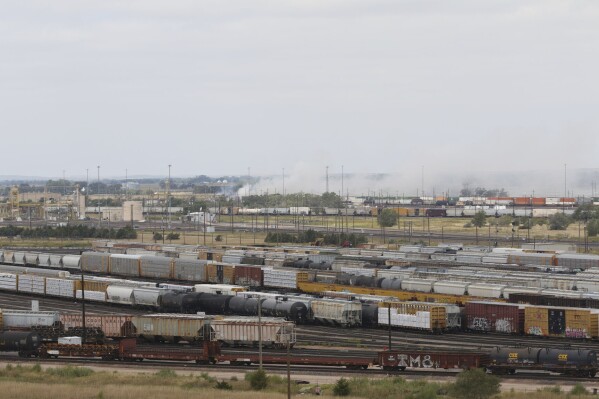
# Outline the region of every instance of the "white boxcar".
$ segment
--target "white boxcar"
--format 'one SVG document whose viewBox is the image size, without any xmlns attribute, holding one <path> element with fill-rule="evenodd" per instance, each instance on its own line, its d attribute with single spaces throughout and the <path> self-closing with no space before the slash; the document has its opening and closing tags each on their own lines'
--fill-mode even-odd
<svg viewBox="0 0 599 399">
<path fill-rule="evenodd" d="M 269 268 L 263 268 L 264 278 L 264 286 L 269 287 L 284 288 L 297 289 L 297 271 L 291 270 L 285 270 Z"/>
<path fill-rule="evenodd" d="M 132 305 L 134 304 L 133 293 L 133 287 L 124 286 L 111 285 L 107 287 L 106 293 L 108 302 L 121 304 Z"/>
<path fill-rule="evenodd" d="M 20 275 L 18 281 L 18 291 L 21 292 L 28 293 L 45 294 L 45 282 L 46 278 L 43 276 L 24 274 L 26 275 Z"/>
<path fill-rule="evenodd" d="M 48 277 L 46 280 L 46 295 L 73 298 L 75 294 L 75 281 L 73 280 L 57 278 L 52 278 Z"/>
<path fill-rule="evenodd" d="M 59 312 L 49 311 L 35 311 L 13 310 L 2 309 L 3 325 L 3 329 L 20 328 L 28 328 L 32 326 L 50 326 L 60 321 L 60 317 Z"/>
<path fill-rule="evenodd" d="M 210 324 L 214 332 L 216 340 L 220 341 L 229 346 L 257 346 L 260 339 L 260 329 L 262 342 L 265 347 L 286 348 L 289 343 L 292 348 L 296 341 L 296 332 L 294 323 L 281 318 L 262 317 L 259 325 L 257 317 L 228 317 L 223 319 L 210 321 Z"/>
<path fill-rule="evenodd" d="M 106 292 L 85 290 L 85 300 L 87 301 L 106 302 Z M 76 298 L 78 299 L 82 299 L 83 295 L 82 290 L 76 290 Z"/>
<path fill-rule="evenodd" d="M 362 304 L 359 302 L 339 300 L 323 299 L 314 299 L 310 301 L 310 308 L 311 316 L 314 320 L 324 324 L 339 325 L 344 327 L 361 326 L 362 320 Z"/>
<path fill-rule="evenodd" d="M 0 290 L 16 291 L 17 289 L 17 276 L 16 274 L 6 273 L 0 273 Z"/>
<path fill-rule="evenodd" d="M 379 325 L 388 325 L 400 327 L 429 330 L 431 329 L 431 321 L 430 312 L 424 311 L 418 311 L 413 314 L 402 314 L 398 313 L 398 309 L 392 308 L 390 309 L 391 317 L 391 321 L 389 322 L 389 309 L 380 307 L 378 310 L 378 317 Z"/>
<path fill-rule="evenodd" d="M 470 296 L 478 297 L 491 298 L 502 298 L 503 291 L 506 287 L 505 285 L 497 284 L 472 283 L 468 288 L 468 292 Z"/>
</svg>

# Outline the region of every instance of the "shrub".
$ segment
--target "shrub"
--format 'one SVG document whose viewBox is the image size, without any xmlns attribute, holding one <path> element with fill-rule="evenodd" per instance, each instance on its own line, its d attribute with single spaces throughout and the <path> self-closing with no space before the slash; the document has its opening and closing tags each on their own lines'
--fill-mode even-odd
<svg viewBox="0 0 599 399">
<path fill-rule="evenodd" d="M 580 383 L 578 383 L 571 389 L 570 394 L 573 395 L 586 395 L 588 392 L 586 388 Z"/>
<path fill-rule="evenodd" d="M 226 390 L 233 390 L 232 385 L 225 381 L 219 381 L 215 384 L 215 388 L 217 389 Z"/>
<path fill-rule="evenodd" d="M 338 380 L 333 388 L 333 392 L 335 396 L 348 396 L 351 392 L 350 386 L 348 381 L 344 378 L 342 378 Z"/>
<path fill-rule="evenodd" d="M 155 373 L 156 378 L 157 377 L 164 378 L 173 378 L 177 376 L 177 375 L 173 370 L 167 369 L 162 369 Z"/>
<path fill-rule="evenodd" d="M 38 363 L 37 363 L 33 366 L 32 366 L 31 370 L 34 372 L 38 373 L 42 371 L 41 365 Z"/>
<path fill-rule="evenodd" d="M 268 385 L 268 378 L 266 374 L 263 369 L 256 370 L 258 371 L 247 373 L 245 376 L 245 380 L 249 382 L 252 389 L 257 390 L 261 390 L 265 389 Z"/>
<path fill-rule="evenodd" d="M 89 376 L 95 372 L 91 369 L 83 367 L 65 366 L 67 367 L 51 368 L 47 369 L 46 372 L 51 375 L 66 378 L 74 378 L 85 377 Z"/>
<path fill-rule="evenodd" d="M 485 399 L 490 397 L 499 393 L 499 389 L 500 383 L 498 378 L 494 376 L 488 375 L 482 370 L 478 369 L 474 369 L 460 373 L 457 378 L 455 383 L 450 388 L 450 395 L 456 398 L 465 399 Z"/>
<path fill-rule="evenodd" d="M 557 213 L 555 214 L 550 216 L 549 219 L 549 229 L 552 230 L 566 230 L 569 225 L 570 225 L 571 221 L 569 217 L 562 213 Z"/>
</svg>

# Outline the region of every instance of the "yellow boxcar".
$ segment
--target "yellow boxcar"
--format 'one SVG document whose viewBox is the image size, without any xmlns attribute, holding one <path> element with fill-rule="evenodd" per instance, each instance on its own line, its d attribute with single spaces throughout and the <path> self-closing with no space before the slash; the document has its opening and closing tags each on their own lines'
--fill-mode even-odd
<svg viewBox="0 0 599 399">
<path fill-rule="evenodd" d="M 533 306 L 527 306 L 525 309 L 525 314 L 524 333 L 528 335 L 545 336 L 549 336 L 549 316 L 547 307 Z"/>
</svg>

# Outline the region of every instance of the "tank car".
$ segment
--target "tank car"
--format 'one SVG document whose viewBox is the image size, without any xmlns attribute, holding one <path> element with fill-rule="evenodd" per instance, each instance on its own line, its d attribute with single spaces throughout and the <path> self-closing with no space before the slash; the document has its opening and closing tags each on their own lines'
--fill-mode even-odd
<svg viewBox="0 0 599 399">
<path fill-rule="evenodd" d="M 280 301 L 274 298 L 267 298 L 262 304 L 262 313 L 264 316 L 277 317 L 282 317 L 288 320 L 293 321 L 298 324 L 304 324 L 307 320 L 308 310 L 306 305 L 300 301 L 286 300 Z"/>
<path fill-rule="evenodd" d="M 254 316 L 258 314 L 258 310 L 259 302 L 265 300 L 262 298 L 256 298 L 237 296 L 233 296 L 229 302 L 229 310 L 231 314 L 237 315 L 250 316 Z"/>
<path fill-rule="evenodd" d="M 40 335 L 34 332 L 16 331 L 5 331 L 0 333 L 0 351 L 7 352 L 18 352 L 20 356 L 24 357 L 35 356 L 41 343 L 41 339 Z"/>
</svg>

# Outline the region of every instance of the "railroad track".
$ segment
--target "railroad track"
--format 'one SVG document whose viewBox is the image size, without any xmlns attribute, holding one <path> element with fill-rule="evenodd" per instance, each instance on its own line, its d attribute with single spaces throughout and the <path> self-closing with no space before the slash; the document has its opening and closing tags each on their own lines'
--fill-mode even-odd
<svg viewBox="0 0 599 399">
<path fill-rule="evenodd" d="M 145 360 L 141 362 L 109 361 L 93 358 L 65 358 L 51 359 L 21 358 L 16 355 L 2 354 L 0 360 L 18 364 L 25 364 L 40 363 L 46 365 L 70 365 L 143 370 L 156 370 L 166 368 L 174 370 L 187 372 L 194 370 L 205 372 L 212 371 L 223 371 L 244 373 L 258 369 L 258 365 L 243 366 L 227 364 L 199 365 L 192 362 Z M 375 367 L 364 370 L 357 370 L 334 366 L 296 365 L 291 364 L 289 368 L 292 374 L 298 374 L 314 376 L 324 376 L 337 377 L 341 375 L 350 376 L 389 377 L 393 376 L 416 377 L 420 378 L 425 377 L 437 378 L 442 377 L 453 378 L 462 370 L 417 369 L 408 369 L 404 371 L 388 371 Z M 533 380 L 537 383 L 550 383 L 567 382 L 571 383 L 582 382 L 596 383 L 599 378 L 579 377 L 574 377 L 538 372 L 524 372 L 511 375 L 496 375 L 502 380 Z M 272 373 L 285 373 L 287 364 L 264 364 L 262 369 Z"/>
<path fill-rule="evenodd" d="M 442 349 L 454 349 L 458 348 L 468 350 L 488 349 L 498 346 L 518 346 L 565 347 L 599 350 L 599 342 L 572 340 L 561 338 L 552 338 L 506 335 L 491 333 L 487 334 L 460 332 L 454 332 L 438 335 L 410 330 L 394 330 L 392 332 L 392 344 L 394 348 L 405 346 Z M 364 350 L 366 346 L 374 351 L 383 349 L 388 346 L 388 330 L 375 328 L 345 328 L 311 325 L 298 325 L 297 330 L 297 346 L 341 347 L 353 350 Z M 81 312 L 81 303 L 71 299 L 55 298 L 6 292 L 0 292 L 0 308 L 31 310 L 30 300 L 39 300 L 40 310 L 44 311 L 75 312 Z M 98 303 L 86 302 L 86 312 L 101 314 L 132 314 L 136 315 L 149 313 L 150 311 L 123 306 Z"/>
</svg>

